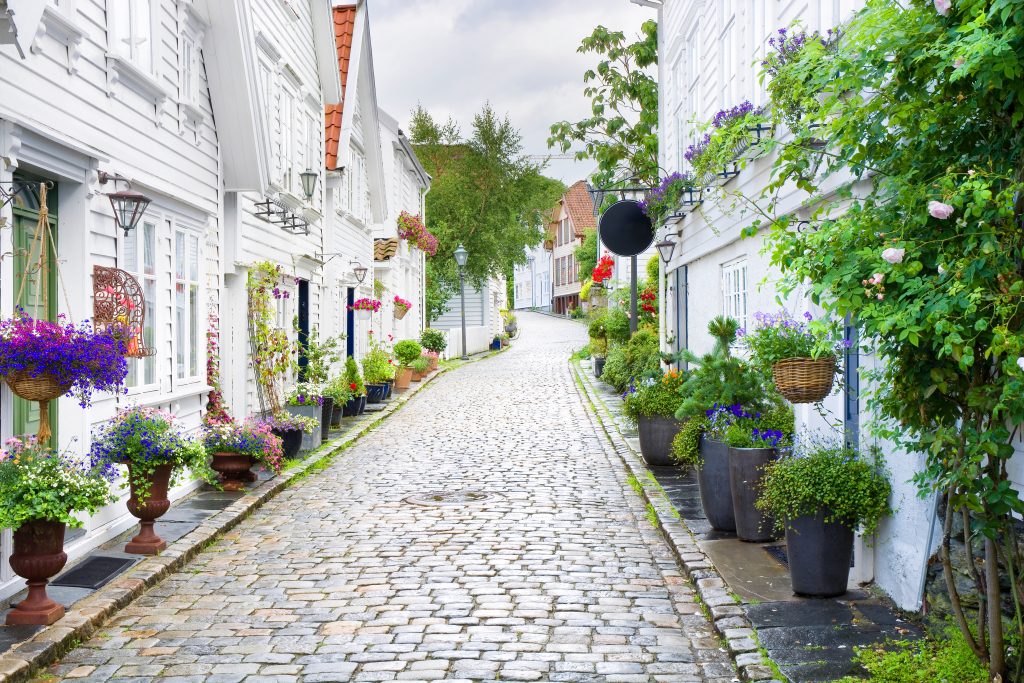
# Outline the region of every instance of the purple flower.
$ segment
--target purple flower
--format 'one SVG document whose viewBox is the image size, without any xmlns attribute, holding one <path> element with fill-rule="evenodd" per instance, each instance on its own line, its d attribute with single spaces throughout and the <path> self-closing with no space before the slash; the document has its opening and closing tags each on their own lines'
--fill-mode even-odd
<svg viewBox="0 0 1024 683">
<path fill-rule="evenodd" d="M 711 142 L 711 138 L 710 134 L 705 134 L 701 140 L 689 146 L 684 154 L 684 157 L 687 162 L 693 163 L 707 148 Z"/>
<path fill-rule="evenodd" d="M 763 109 L 754 107 L 750 101 L 745 101 L 740 104 L 729 109 L 723 109 L 716 113 L 712 120 L 712 126 L 717 129 L 724 127 L 734 120 L 741 118 L 750 113 L 757 115 L 763 113 Z"/>
</svg>

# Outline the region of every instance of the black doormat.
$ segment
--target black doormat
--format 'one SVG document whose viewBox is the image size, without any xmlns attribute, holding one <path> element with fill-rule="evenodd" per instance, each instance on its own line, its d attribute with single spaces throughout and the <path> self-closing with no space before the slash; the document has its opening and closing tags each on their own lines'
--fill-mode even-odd
<svg viewBox="0 0 1024 683">
<path fill-rule="evenodd" d="M 789 567 L 789 563 L 786 545 L 769 545 L 762 547 L 766 552 L 783 566 L 787 568 Z M 850 567 L 853 568 L 855 565 L 855 558 L 851 555 Z"/>
<path fill-rule="evenodd" d="M 55 586 L 77 587 L 95 590 L 103 586 L 122 572 L 138 561 L 134 559 L 105 556 L 91 556 L 55 580 L 50 583 Z"/>
</svg>

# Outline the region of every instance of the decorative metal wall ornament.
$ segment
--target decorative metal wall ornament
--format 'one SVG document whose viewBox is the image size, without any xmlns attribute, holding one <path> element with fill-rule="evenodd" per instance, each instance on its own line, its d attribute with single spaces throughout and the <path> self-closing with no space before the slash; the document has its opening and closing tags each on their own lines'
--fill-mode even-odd
<svg viewBox="0 0 1024 683">
<path fill-rule="evenodd" d="M 294 234 L 308 235 L 310 230 L 308 221 L 294 213 L 275 199 L 267 198 L 262 201 L 255 203 L 256 216 L 279 227 L 284 231 Z"/>
<path fill-rule="evenodd" d="M 17 181 L 9 181 L 0 184 L 0 210 L 13 201 L 18 194 L 24 192 L 31 192 L 39 183 L 35 182 Z M 49 189 L 53 189 L 54 185 L 53 181 L 44 181 L 43 184 Z M 4 227 L 6 223 L 6 219 L 0 218 L 0 227 Z M 10 190 L 5 189 L 5 185 L 10 186 Z"/>
<path fill-rule="evenodd" d="M 155 355 L 156 349 L 147 347 L 144 339 L 145 319 L 145 300 L 142 288 L 132 275 L 119 269 L 94 265 L 93 274 L 94 303 L 93 323 L 95 328 L 114 332 L 124 343 L 127 350 L 126 356 L 134 358 L 143 358 Z"/>
</svg>

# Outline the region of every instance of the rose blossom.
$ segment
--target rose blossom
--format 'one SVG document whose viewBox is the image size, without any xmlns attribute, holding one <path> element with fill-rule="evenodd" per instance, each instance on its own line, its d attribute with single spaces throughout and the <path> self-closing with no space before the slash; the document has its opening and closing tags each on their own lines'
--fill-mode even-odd
<svg viewBox="0 0 1024 683">
<path fill-rule="evenodd" d="M 943 16 L 947 16 L 949 14 L 951 7 L 951 0 L 934 0 L 934 5 L 937 12 Z"/>
<path fill-rule="evenodd" d="M 877 273 L 873 274 L 872 279 L 875 284 L 882 284 L 884 278 L 884 274 L 882 273 Z"/>
<path fill-rule="evenodd" d="M 881 257 L 887 262 L 891 264 L 898 264 L 902 262 L 904 258 L 905 252 L 905 248 L 888 248 L 882 252 Z"/>
<path fill-rule="evenodd" d="M 944 203 L 936 201 L 930 201 L 928 204 L 928 210 L 931 216 L 935 218 L 944 220 L 949 218 L 954 212 L 954 207 Z"/>
</svg>

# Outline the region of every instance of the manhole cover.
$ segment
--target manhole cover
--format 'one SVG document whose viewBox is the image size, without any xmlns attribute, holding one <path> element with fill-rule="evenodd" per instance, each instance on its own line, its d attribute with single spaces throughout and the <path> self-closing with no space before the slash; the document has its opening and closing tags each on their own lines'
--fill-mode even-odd
<svg viewBox="0 0 1024 683">
<path fill-rule="evenodd" d="M 496 494 L 480 491 L 439 491 L 418 494 L 404 498 L 405 502 L 416 505 L 429 506 L 448 506 L 474 504 L 493 498 Z"/>
</svg>

